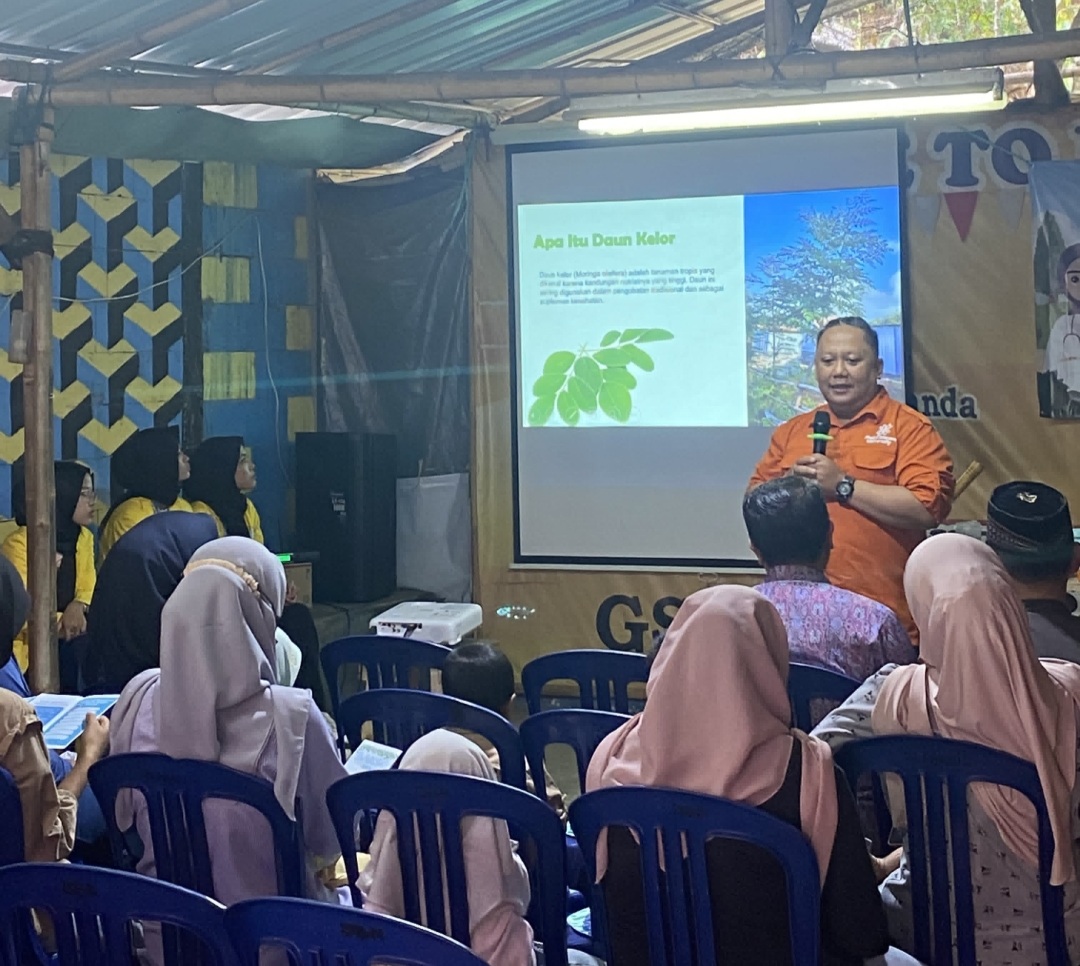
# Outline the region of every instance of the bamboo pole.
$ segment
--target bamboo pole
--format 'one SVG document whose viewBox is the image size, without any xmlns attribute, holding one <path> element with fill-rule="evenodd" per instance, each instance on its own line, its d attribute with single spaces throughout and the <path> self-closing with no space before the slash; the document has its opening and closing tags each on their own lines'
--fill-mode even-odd
<svg viewBox="0 0 1080 966">
<path fill-rule="evenodd" d="M 71 81 L 90 73 L 101 67 L 125 60 L 141 52 L 152 49 L 205 23 L 224 17 L 255 4 L 260 0 L 211 0 L 209 2 L 157 24 L 133 36 L 125 31 L 122 39 L 103 44 L 65 62 L 54 70 L 53 79 L 57 82 Z"/>
<path fill-rule="evenodd" d="M 565 68 L 372 75 L 284 76 L 237 76 L 225 79 L 142 76 L 130 78 L 103 76 L 72 84 L 59 84 L 50 91 L 51 102 L 57 107 L 195 105 L 258 103 L 344 103 L 421 100 L 433 101 L 538 97 L 572 97 L 750 86 L 819 83 L 830 80 L 942 71 L 1041 60 L 1058 60 L 1080 54 L 1080 28 L 1043 35 L 1026 35 L 923 46 L 822 54 L 802 53 L 789 56 L 776 66 L 762 58 L 694 64 L 678 64 L 660 69 L 605 69 Z M 0 77 L 26 80 L 29 64 L 0 60 Z"/>
<path fill-rule="evenodd" d="M 31 600 L 28 634 L 30 679 L 35 692 L 56 691 L 59 686 L 58 652 L 56 642 L 55 478 L 53 461 L 52 284 L 52 257 L 43 253 L 34 253 L 23 259 L 23 304 L 31 319 L 27 361 L 23 369 L 25 444 L 24 462 L 28 535 L 28 589 Z M 21 221 L 24 228 L 51 229 L 50 208 L 49 155 L 52 137 L 51 109 L 47 109 L 43 124 L 35 141 L 20 148 Z"/>
</svg>

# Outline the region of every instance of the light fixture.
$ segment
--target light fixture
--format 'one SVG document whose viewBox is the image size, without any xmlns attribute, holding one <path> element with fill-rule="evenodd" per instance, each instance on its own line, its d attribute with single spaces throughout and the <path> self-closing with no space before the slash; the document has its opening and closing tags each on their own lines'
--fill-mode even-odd
<svg viewBox="0 0 1080 966">
<path fill-rule="evenodd" d="M 827 83 L 822 91 L 794 94 L 790 92 L 731 92 L 726 103 L 717 103 L 724 93 L 699 91 L 676 94 L 622 98 L 621 110 L 613 98 L 599 98 L 573 103 L 565 119 L 576 120 L 578 129 L 585 134 L 620 135 L 666 133 L 683 131 L 737 129 L 861 121 L 997 110 L 1006 106 L 1002 73 L 998 68 L 919 77 Z M 711 94 L 711 104 L 706 108 L 699 105 Z"/>
</svg>

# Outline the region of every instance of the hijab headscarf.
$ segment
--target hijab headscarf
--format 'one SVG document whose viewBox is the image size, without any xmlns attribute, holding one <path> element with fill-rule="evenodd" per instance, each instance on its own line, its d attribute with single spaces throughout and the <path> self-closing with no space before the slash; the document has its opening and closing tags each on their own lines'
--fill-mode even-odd
<svg viewBox="0 0 1080 966">
<path fill-rule="evenodd" d="M 1051 882 L 1057 886 L 1075 877 L 1072 849 L 1071 796 L 1076 777 L 1077 705 L 1080 700 L 1080 667 L 1069 662 L 1037 659 L 1025 610 L 994 551 L 979 541 L 956 533 L 932 537 L 912 553 L 905 572 L 905 592 L 921 635 L 920 664 L 900 668 L 889 674 L 875 703 L 871 721 L 875 733 L 934 735 L 977 743 L 1021 757 L 1037 766 L 1055 842 Z M 1035 866 L 1038 847 L 1034 810 L 1027 798 L 1011 789 L 976 783 L 973 795 L 994 823 L 1009 849 Z"/>
<path fill-rule="evenodd" d="M 586 791 L 618 786 L 656 786 L 712 795 L 755 806 L 764 803 L 781 789 L 796 742 L 801 748 L 800 826 L 814 848 L 822 883 L 826 875 L 836 832 L 838 811 L 834 766 L 828 745 L 791 727 L 791 709 L 787 692 L 789 658 L 786 632 L 777 611 L 767 599 L 750 588 L 732 585 L 702 589 L 686 599 L 667 632 L 646 686 L 646 708 L 599 744 L 586 773 Z M 598 881 L 607 869 L 606 834 L 597 844 Z"/>
<path fill-rule="evenodd" d="M 306 692 L 275 684 L 275 630 L 287 590 L 284 570 L 278 558 L 250 538 L 228 537 L 207 543 L 193 556 L 178 587 L 163 607 L 161 622 L 161 668 L 136 677 L 126 688 L 114 714 L 115 750 L 130 748 L 138 709 L 152 687 L 157 687 L 156 701 L 158 749 L 171 757 L 215 762 L 254 775 L 273 735 L 276 745 L 275 795 L 290 819 L 295 816 L 295 801 L 311 699 Z"/>
<path fill-rule="evenodd" d="M 475 953 L 496 966 L 531 962 L 532 931 L 524 918 L 530 902 L 529 875 L 512 847 L 506 822 L 483 817 L 470 817 L 463 819 L 461 829 L 469 911 L 470 945 Z M 384 812 L 377 821 L 370 862 L 360 874 L 358 885 L 365 898 L 365 908 L 399 918 L 406 916 L 396 822 L 390 812 Z M 487 756 L 473 742 L 454 732 L 439 729 L 420 738 L 406 750 L 397 768 L 458 774 L 496 781 L 495 775 Z M 449 907 L 445 908 L 446 922 L 450 921 Z"/>
<path fill-rule="evenodd" d="M 75 597 L 76 579 L 76 552 L 78 540 L 82 529 L 73 519 L 87 474 L 93 479 L 93 474 L 87 466 L 77 461 L 58 461 L 54 463 L 55 487 L 55 516 L 57 552 L 61 555 L 61 563 L 57 573 L 56 591 L 58 611 L 63 611 Z M 21 472 L 15 475 L 12 488 L 12 515 L 19 526 L 27 527 L 25 474 Z"/>
<path fill-rule="evenodd" d="M 159 506 L 165 508 L 172 506 L 180 494 L 178 461 L 179 445 L 179 429 L 173 426 L 139 430 L 126 440 L 115 452 L 111 461 L 112 483 L 123 490 L 123 499 L 141 497 L 149 499 Z"/>
<path fill-rule="evenodd" d="M 30 601 L 22 579 L 16 568 L 7 558 L 0 555 L 0 668 L 6 665 L 13 656 L 13 645 L 25 622 L 28 614 Z"/>
<path fill-rule="evenodd" d="M 238 436 L 207 438 L 191 455 L 191 475 L 184 485 L 185 498 L 192 502 L 199 501 L 207 504 L 222 522 L 228 535 L 246 537 L 250 535 L 245 518 L 248 498 L 236 487 L 235 476 L 243 445 L 243 438 Z"/>
<path fill-rule="evenodd" d="M 89 678 L 107 691 L 118 692 L 136 675 L 159 664 L 162 609 L 182 578 L 184 569 L 197 548 L 217 538 L 217 529 L 212 519 L 204 514 L 178 512 L 155 514 L 141 521 L 119 539 L 101 566 L 92 603 L 88 613 L 88 631 L 91 637 Z"/>
</svg>

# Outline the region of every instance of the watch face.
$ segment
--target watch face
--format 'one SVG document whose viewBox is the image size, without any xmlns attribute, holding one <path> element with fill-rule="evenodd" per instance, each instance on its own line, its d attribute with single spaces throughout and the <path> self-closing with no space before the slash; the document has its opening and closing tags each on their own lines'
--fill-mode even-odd
<svg viewBox="0 0 1080 966">
<path fill-rule="evenodd" d="M 842 499 L 848 499 L 853 495 L 854 485 L 850 479 L 843 479 L 837 486 L 837 494 Z"/>
</svg>

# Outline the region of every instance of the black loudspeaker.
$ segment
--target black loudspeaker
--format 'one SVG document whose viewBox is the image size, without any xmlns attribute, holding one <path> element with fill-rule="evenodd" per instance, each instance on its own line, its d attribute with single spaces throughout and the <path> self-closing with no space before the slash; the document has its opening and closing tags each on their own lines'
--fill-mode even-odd
<svg viewBox="0 0 1080 966">
<path fill-rule="evenodd" d="M 296 491 L 297 550 L 319 552 L 319 558 L 313 567 L 313 598 L 319 602 L 372 601 L 389 595 L 396 589 L 396 437 L 386 434 L 298 433 L 296 437 L 297 482 Z"/>
</svg>

